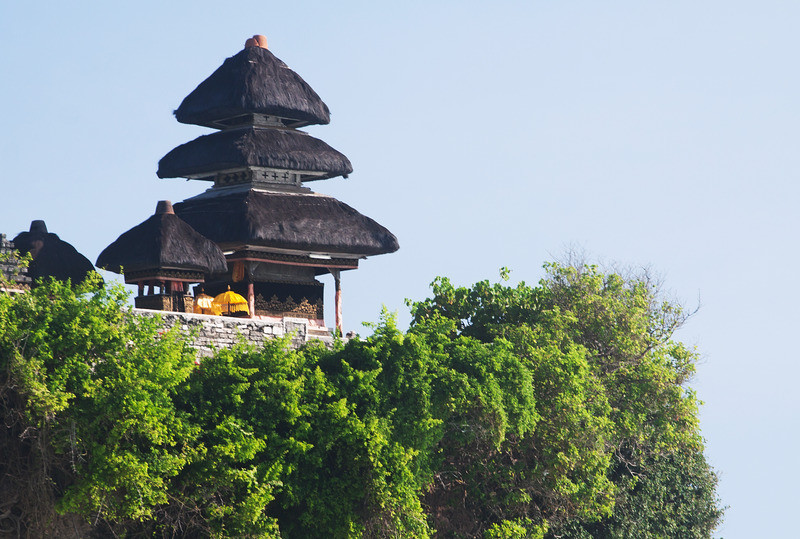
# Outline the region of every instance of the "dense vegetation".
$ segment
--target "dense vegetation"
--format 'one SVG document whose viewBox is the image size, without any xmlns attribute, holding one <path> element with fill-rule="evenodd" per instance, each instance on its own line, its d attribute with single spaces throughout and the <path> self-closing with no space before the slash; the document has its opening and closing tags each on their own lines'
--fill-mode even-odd
<svg viewBox="0 0 800 539">
<path fill-rule="evenodd" d="M 196 363 L 194 351 L 180 334 L 162 331 L 157 320 L 127 315 L 125 293 L 118 288 L 50 282 L 19 296 L 0 295 L 0 409 L 4 422 L 0 440 L 0 530 L 29 536 L 222 537 L 708 537 L 722 515 L 715 494 L 716 478 L 703 456 L 695 396 L 685 385 L 693 372 L 696 353 L 671 338 L 686 316 L 677 305 L 663 300 L 651 280 L 603 273 L 593 266 L 552 264 L 538 286 L 479 283 L 466 289 L 437 278 L 431 298 L 409 304 L 414 319 L 408 332 L 400 331 L 387 313 L 370 337 L 327 349 L 317 344 L 293 351 L 280 339 L 258 349 L 242 344 Z"/>
</svg>

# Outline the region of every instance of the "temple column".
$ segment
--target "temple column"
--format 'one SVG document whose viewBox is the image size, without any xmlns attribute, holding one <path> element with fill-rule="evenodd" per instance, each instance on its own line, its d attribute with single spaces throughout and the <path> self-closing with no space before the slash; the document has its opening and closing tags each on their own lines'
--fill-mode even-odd
<svg viewBox="0 0 800 539">
<path fill-rule="evenodd" d="M 340 278 L 340 269 L 329 269 L 334 278 L 335 286 L 334 308 L 335 310 L 335 327 L 340 336 L 343 335 L 342 314 L 342 302 Z"/>
<path fill-rule="evenodd" d="M 254 286 L 253 282 L 248 282 L 247 294 L 249 314 L 250 318 L 255 318 L 255 301 Z"/>
</svg>

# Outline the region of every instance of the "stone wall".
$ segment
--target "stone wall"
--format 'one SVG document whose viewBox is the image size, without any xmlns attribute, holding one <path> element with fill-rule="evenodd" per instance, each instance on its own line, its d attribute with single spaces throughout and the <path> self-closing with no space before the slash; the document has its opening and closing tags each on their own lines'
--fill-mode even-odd
<svg viewBox="0 0 800 539">
<path fill-rule="evenodd" d="M 7 240 L 6 234 L 0 234 L 0 275 L 3 279 L 0 282 L 0 287 L 9 292 L 22 292 L 29 289 L 31 283 L 31 279 L 21 271 L 15 255 L 13 243 Z"/>
<path fill-rule="evenodd" d="M 280 320 L 265 320 L 186 313 L 168 312 L 140 309 L 132 309 L 134 313 L 144 316 L 160 315 L 166 328 L 178 327 L 181 332 L 188 337 L 194 335 L 193 345 L 199 352 L 199 356 L 209 356 L 214 348 L 228 348 L 242 339 L 257 346 L 262 344 L 268 339 L 291 335 L 291 345 L 296 348 L 312 340 L 318 340 L 331 347 L 333 340 L 330 331 L 311 325 L 306 318 L 284 318 Z"/>
</svg>

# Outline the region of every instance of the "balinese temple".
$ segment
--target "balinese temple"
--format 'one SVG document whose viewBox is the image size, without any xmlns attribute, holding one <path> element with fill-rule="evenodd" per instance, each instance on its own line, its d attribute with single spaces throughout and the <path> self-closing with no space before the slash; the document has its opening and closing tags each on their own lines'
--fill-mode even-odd
<svg viewBox="0 0 800 539">
<path fill-rule="evenodd" d="M 36 286 L 37 281 L 44 278 L 52 277 L 58 280 L 70 280 L 74 284 L 82 282 L 90 272 L 94 272 L 94 267 L 88 259 L 80 253 L 69 243 L 60 239 L 58 235 L 48 232 L 46 224 L 43 220 L 35 220 L 31 222 L 29 231 L 19 233 L 12 241 L 13 247 L 23 255 L 28 254 L 32 257 L 26 272 L 31 281 L 31 286 Z"/>
<path fill-rule="evenodd" d="M 193 300 L 188 287 L 194 283 L 204 283 L 205 275 L 226 272 L 227 266 L 224 254 L 217 245 L 197 232 L 175 215 L 170 201 L 160 201 L 157 205 L 155 214 L 123 234 L 100 254 L 97 260 L 98 267 L 117 273 L 122 273 L 126 283 L 138 285 L 138 294 L 134 299 L 136 308 L 183 312 L 193 312 Z"/>
<path fill-rule="evenodd" d="M 159 161 L 159 178 L 187 178 L 211 183 L 208 191 L 174 205 L 174 214 L 199 234 L 213 241 L 224 252 L 227 268 L 212 267 L 205 274 L 204 291 L 213 296 L 230 290 L 247 298 L 249 316 L 259 318 L 303 317 L 316 326 L 325 327 L 323 283 L 316 278 L 331 273 L 335 286 L 336 328 L 342 331 L 340 272 L 358 268 L 359 261 L 369 256 L 394 252 L 399 248 L 396 237 L 381 225 L 333 197 L 313 192 L 306 183 L 347 175 L 353 171 L 349 159 L 324 142 L 297 129 L 304 126 L 330 123 L 329 108 L 306 82 L 267 49 L 266 38 L 257 36 L 247 40 L 243 50 L 226 61 L 182 101 L 175 113 L 178 122 L 208 127 L 217 130 L 173 149 Z M 137 266 L 131 280 L 148 286 L 168 277 L 152 264 L 147 268 Z M 126 277 L 135 269 L 130 262 L 123 267 Z"/>
</svg>

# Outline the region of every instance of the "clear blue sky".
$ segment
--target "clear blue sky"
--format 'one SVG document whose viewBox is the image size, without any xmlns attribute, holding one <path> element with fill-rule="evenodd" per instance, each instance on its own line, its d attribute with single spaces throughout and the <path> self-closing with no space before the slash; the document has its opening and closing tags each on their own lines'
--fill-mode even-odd
<svg viewBox="0 0 800 539">
<path fill-rule="evenodd" d="M 0 232 L 13 236 L 38 218 L 92 260 L 120 234 L 153 213 L 157 199 L 177 201 L 205 190 L 206 184 L 156 178 L 157 161 L 169 150 L 208 131 L 176 123 L 171 113 L 184 97 L 254 33 L 267 34 L 271 50 L 308 81 L 332 109 L 332 122 L 308 130 L 348 156 L 356 169 L 350 178 L 314 183 L 313 188 L 338 197 L 388 227 L 400 238 L 400 252 L 364 261 L 360 270 L 343 275 L 345 326 L 358 330 L 360 321 L 377 319 L 382 303 L 408 321 L 404 298 L 423 298 L 434 275 L 447 275 L 460 285 L 498 276 L 498 267 L 509 266 L 515 279 L 537 282 L 544 262 L 561 256 L 569 245 L 581 247 L 602 261 L 654 268 L 677 297 L 701 309 L 680 336 L 700 349 L 704 359 L 692 384 L 703 401 L 702 422 L 710 459 L 721 475 L 720 495 L 730 508 L 720 534 L 728 538 L 789 537 L 795 533 L 800 474 L 796 465 L 800 365 L 796 343 L 798 333 L 798 187 L 800 3 L 787 1 L 559 2 L 492 2 L 236 2 L 234 7 L 220 2 L 0 2 L 0 102 L 3 108 Z"/>
</svg>

